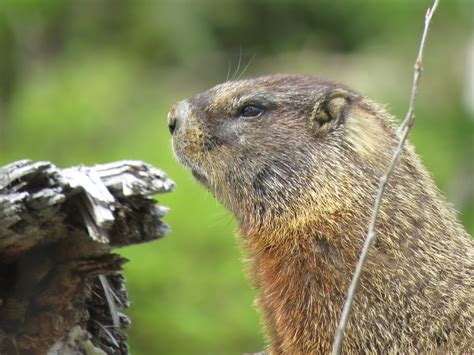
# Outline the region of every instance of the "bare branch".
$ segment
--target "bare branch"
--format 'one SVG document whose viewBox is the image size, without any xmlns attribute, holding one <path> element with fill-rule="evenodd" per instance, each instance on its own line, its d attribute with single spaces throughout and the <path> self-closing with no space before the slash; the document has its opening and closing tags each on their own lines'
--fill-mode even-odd
<svg viewBox="0 0 474 355">
<path fill-rule="evenodd" d="M 353 301 L 359 285 L 361 273 L 367 258 L 368 253 L 376 238 L 376 233 L 375 226 L 378 217 L 383 196 L 387 182 L 393 172 L 395 167 L 401 156 L 405 142 L 415 121 L 414 108 L 415 100 L 422 68 L 423 51 L 425 46 L 426 39 L 432 17 L 439 3 L 439 0 L 435 0 L 433 6 L 427 10 L 421 41 L 414 68 L 414 76 L 408 111 L 404 120 L 400 125 L 398 131 L 400 137 L 398 145 L 394 152 L 390 163 L 384 175 L 380 178 L 379 187 L 372 214 L 365 240 L 348 292 L 341 316 L 340 322 L 336 331 L 332 354 L 337 355 L 341 353 L 345 330 L 351 311 Z"/>
<path fill-rule="evenodd" d="M 435 0 L 433 6 L 427 10 L 425 17 L 425 21 L 424 28 L 419 49 L 417 58 L 415 62 L 414 69 L 414 73 L 412 89 L 409 104 L 409 108 L 404 120 L 400 125 L 398 131 L 399 135 L 407 126 L 411 127 L 413 125 L 415 117 L 414 112 L 414 104 L 418 88 L 419 80 L 421 75 L 422 67 L 423 53 L 428 32 L 432 17 L 439 3 L 439 0 Z"/>
</svg>

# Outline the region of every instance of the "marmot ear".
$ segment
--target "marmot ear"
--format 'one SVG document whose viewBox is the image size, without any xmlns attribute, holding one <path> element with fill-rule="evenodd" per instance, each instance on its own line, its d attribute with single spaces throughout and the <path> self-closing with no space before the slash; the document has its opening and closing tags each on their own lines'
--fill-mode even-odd
<svg viewBox="0 0 474 355">
<path fill-rule="evenodd" d="M 330 90 L 316 97 L 315 103 L 311 115 L 311 121 L 314 132 L 317 133 L 326 131 L 338 125 L 343 122 L 353 98 L 353 94 L 343 89 L 339 89 Z"/>
</svg>

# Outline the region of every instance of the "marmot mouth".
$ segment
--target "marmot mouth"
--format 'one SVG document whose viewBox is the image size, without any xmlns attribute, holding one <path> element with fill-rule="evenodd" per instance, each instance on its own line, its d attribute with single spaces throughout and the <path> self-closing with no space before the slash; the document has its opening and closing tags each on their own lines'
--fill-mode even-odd
<svg viewBox="0 0 474 355">
<path fill-rule="evenodd" d="M 205 186 L 208 186 L 208 180 L 206 176 L 200 172 L 195 169 L 191 169 L 191 172 L 194 178 L 199 182 Z"/>
</svg>

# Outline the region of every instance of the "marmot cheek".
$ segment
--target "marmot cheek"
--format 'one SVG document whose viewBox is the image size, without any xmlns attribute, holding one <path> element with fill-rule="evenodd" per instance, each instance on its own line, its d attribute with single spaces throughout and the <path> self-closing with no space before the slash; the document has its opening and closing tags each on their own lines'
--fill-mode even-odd
<svg viewBox="0 0 474 355">
<path fill-rule="evenodd" d="M 191 167 L 202 164 L 205 153 L 203 134 L 199 126 L 195 125 L 191 122 L 186 122 L 185 120 L 173 136 L 173 150 L 179 162 L 187 167 Z"/>
<path fill-rule="evenodd" d="M 204 143 L 203 134 L 201 130 L 197 128 L 193 127 L 194 128 L 188 128 L 185 133 L 185 140 L 186 150 L 191 154 L 198 154 L 203 152 L 204 148 Z"/>
<path fill-rule="evenodd" d="M 215 149 L 224 144 L 224 141 L 218 137 L 214 136 L 208 136 L 204 137 L 204 143 L 203 141 L 204 147 L 204 149 L 208 150 L 206 151 L 211 151 Z"/>
</svg>

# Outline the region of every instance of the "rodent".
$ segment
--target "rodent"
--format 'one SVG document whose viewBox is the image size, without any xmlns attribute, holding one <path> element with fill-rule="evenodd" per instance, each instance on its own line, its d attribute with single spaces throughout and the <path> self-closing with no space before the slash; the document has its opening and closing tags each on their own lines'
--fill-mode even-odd
<svg viewBox="0 0 474 355">
<path fill-rule="evenodd" d="M 175 105 L 168 115 L 169 128 L 173 136 L 173 149 L 178 160 L 227 208 L 234 213 L 250 264 L 250 275 L 260 292 L 257 302 L 265 324 L 269 354 L 330 354 L 336 328 L 367 230 L 380 178 L 385 171 L 399 139 L 393 119 L 381 106 L 343 86 L 308 76 L 279 74 L 247 80 L 225 82 Z M 343 346 L 343 353 L 442 353 L 474 350 L 474 242 L 458 221 L 454 210 L 439 191 L 408 141 L 388 183 L 376 226 L 377 236 L 362 273 L 361 283 L 354 302 Z"/>
</svg>

